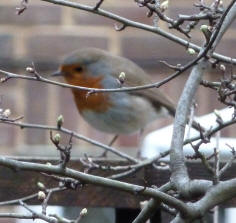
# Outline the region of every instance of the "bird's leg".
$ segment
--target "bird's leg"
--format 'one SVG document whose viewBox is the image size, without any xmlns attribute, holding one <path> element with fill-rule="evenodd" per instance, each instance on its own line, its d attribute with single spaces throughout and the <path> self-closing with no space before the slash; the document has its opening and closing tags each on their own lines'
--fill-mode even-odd
<svg viewBox="0 0 236 223">
<path fill-rule="evenodd" d="M 112 139 L 108 145 L 111 147 L 115 142 L 118 138 L 119 135 L 115 135 Z"/>
<path fill-rule="evenodd" d="M 114 144 L 117 139 L 119 135 L 115 135 L 112 139 L 108 145 L 110 147 Z M 101 157 L 107 157 L 107 152 L 109 151 L 105 150 L 101 155 Z"/>
<path fill-rule="evenodd" d="M 138 134 L 138 140 L 137 138 L 138 143 L 137 158 L 140 158 L 141 154 L 141 144 L 143 136 L 144 131 L 143 127 L 142 130 L 141 128 Z"/>
</svg>

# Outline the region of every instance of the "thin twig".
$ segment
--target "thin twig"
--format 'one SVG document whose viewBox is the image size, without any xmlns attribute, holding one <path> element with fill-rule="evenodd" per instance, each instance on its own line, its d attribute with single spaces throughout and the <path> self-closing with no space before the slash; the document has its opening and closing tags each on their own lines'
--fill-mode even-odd
<svg viewBox="0 0 236 223">
<path fill-rule="evenodd" d="M 31 213 L 32 213 L 32 215 L 45 221 L 51 223 L 57 223 L 58 221 L 54 218 L 52 218 L 40 213 L 38 213 L 30 208 L 28 205 L 23 202 L 24 201 L 19 200 L 19 204 L 22 206 Z"/>
<path fill-rule="evenodd" d="M 100 9 L 96 11 L 94 11 L 94 7 L 93 7 L 75 2 L 73 2 L 66 0 L 40 0 L 43 1 L 48 2 L 54 4 L 65 6 L 82 10 L 86 11 L 105 17 L 116 21 L 121 23 L 128 27 L 132 27 L 144 30 L 155 33 L 164 37 L 185 47 L 189 46 L 198 52 L 202 49 L 198 46 L 174 35 L 159 28 L 152 26 L 133 21 L 120 16 L 102 9 Z M 224 62 L 236 64 L 236 59 L 233 59 L 229 57 L 214 53 L 212 56 L 217 59 Z"/>
<path fill-rule="evenodd" d="M 102 4 L 104 0 L 99 0 L 96 4 L 94 8 L 94 10 L 98 10 L 98 9 Z"/>
<path fill-rule="evenodd" d="M 209 138 L 217 132 L 227 127 L 236 123 L 236 119 L 231 119 L 233 120 L 226 121 L 223 123 L 213 128 L 208 131 L 207 130 L 206 136 Z M 201 139 L 201 135 L 199 134 L 200 135 L 184 140 L 183 145 L 186 145 L 187 144 L 198 140 Z"/>
<path fill-rule="evenodd" d="M 172 207 L 177 209 L 183 213 L 188 214 L 190 210 L 187 204 L 167 194 L 155 189 L 149 187 L 145 187 L 137 185 L 110 179 L 105 178 L 80 172 L 73 169 L 67 168 L 63 169 L 58 166 L 53 165 L 51 166 L 45 164 L 41 164 L 29 162 L 23 162 L 6 158 L 7 157 L 0 156 L 0 164 L 9 168 L 16 168 L 22 171 L 26 171 L 28 170 L 38 172 L 42 172 L 73 178 L 83 183 L 93 184 L 99 186 L 108 187 L 112 189 L 116 189 L 121 191 L 125 191 L 129 193 L 134 194 L 142 195 L 148 197 L 152 197 L 156 199 L 161 199 L 165 203 Z"/>
<path fill-rule="evenodd" d="M 233 163 L 236 158 L 236 153 L 234 147 L 231 146 L 227 144 L 227 146 L 231 149 L 232 155 L 232 156 L 228 161 L 219 171 L 218 176 L 219 174 L 219 180 L 225 172 L 231 167 Z"/>
<path fill-rule="evenodd" d="M 24 201 L 22 202 L 26 201 L 36 198 L 37 198 L 38 194 L 39 193 L 34 193 L 34 194 L 27 196 L 26 196 L 22 198 L 12 200 L 6 201 L 4 201 L 0 202 L 0 206 L 4 206 L 9 205 L 18 204 L 20 199 L 22 201 Z M 49 189 L 48 190 L 47 188 L 45 192 L 49 192 L 49 190 L 50 190 L 54 192 L 58 192 L 63 191 L 67 189 L 66 187 L 57 187 Z"/>
<path fill-rule="evenodd" d="M 68 135 L 73 135 L 73 137 L 87 142 L 91 144 L 115 154 L 119 156 L 135 163 L 137 163 L 140 161 L 124 153 L 106 145 L 79 134 L 75 132 L 68 129 L 62 127 L 59 129 L 55 126 L 41 125 L 37 124 L 33 124 L 18 122 L 13 122 L 4 120 L 4 121 L 0 119 L 0 123 L 4 124 L 15 125 L 13 126 L 18 126 L 23 129 L 25 128 L 29 128 L 47 130 L 52 130 L 56 131 L 61 132 Z"/>
</svg>

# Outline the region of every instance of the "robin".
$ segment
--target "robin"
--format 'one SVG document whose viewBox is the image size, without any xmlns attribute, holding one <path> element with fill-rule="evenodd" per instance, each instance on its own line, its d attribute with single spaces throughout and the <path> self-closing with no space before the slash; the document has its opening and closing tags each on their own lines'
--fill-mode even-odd
<svg viewBox="0 0 236 223">
<path fill-rule="evenodd" d="M 129 134 L 137 132 L 156 119 L 164 115 L 169 114 L 175 116 L 175 106 L 170 99 L 156 88 L 152 88 L 139 91 L 99 93 L 88 94 L 86 91 L 74 89 L 72 91 L 77 108 L 82 117 L 93 127 L 101 131 L 118 135 L 123 134 Z M 62 75 L 67 83 L 73 85 L 91 88 L 105 89 L 120 88 L 121 86 L 130 87 L 139 86 L 151 83 L 151 79 L 142 68 L 128 59 L 110 54 L 109 52 L 94 48 L 86 48 L 74 52 L 64 59 L 58 71 L 52 76 L 57 76 Z M 195 122 L 195 127 L 198 128 Z"/>
</svg>

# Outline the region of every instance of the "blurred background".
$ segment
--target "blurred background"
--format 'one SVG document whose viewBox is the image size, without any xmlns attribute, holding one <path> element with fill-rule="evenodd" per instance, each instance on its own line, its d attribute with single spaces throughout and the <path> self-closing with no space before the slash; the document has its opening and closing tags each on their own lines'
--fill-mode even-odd
<svg viewBox="0 0 236 223">
<path fill-rule="evenodd" d="M 30 1 L 28 8 L 22 15 L 16 15 L 16 9 L 20 4 L 20 0 L 0 0 L 0 68 L 11 72 L 26 73 L 25 68 L 34 62 L 37 70 L 41 75 L 50 78 L 50 74 L 57 69 L 61 59 L 73 50 L 86 47 L 97 47 L 128 58 L 139 64 L 147 72 L 152 75 L 153 81 L 161 80 L 174 72 L 158 61 L 164 60 L 173 65 L 186 63 L 194 58 L 187 53 L 185 48 L 174 43 L 158 35 L 129 27 L 120 32 L 115 31 L 114 26 L 115 22 L 106 18 L 86 12 L 65 7 L 58 6 L 40 1 Z M 104 143 L 108 144 L 113 136 L 102 133 L 92 128 L 80 117 L 74 104 L 70 90 L 59 87 L 36 82 L 21 80 L 10 80 L 0 86 L 1 103 L 0 107 L 4 109 L 10 108 L 13 117 L 24 115 L 24 122 L 49 125 L 55 125 L 57 117 L 62 114 L 65 120 L 64 127 L 75 131 Z M 55 149 L 46 149 L 52 146 L 49 139 L 49 132 L 40 130 L 28 129 L 22 130 L 13 126 L 0 125 L 0 144 L 1 154 L 14 155 L 51 155 L 56 153 Z M 153 25 L 153 18 L 146 18 L 147 9 L 136 6 L 133 0 L 122 0 L 118 1 L 112 0 L 105 0 L 102 8 L 130 19 L 150 25 Z M 196 99 L 198 106 L 196 110 L 196 115 L 202 115 L 223 107 L 217 100 L 217 95 L 211 90 L 200 87 Z M 236 30 L 236 25 L 233 24 L 216 51 L 235 58 Z M 189 71 L 160 88 L 167 94 L 177 103 L 189 72 Z M 174 18 L 179 14 L 188 14 L 199 11 L 192 6 L 195 1 L 180 0 L 171 2 L 166 14 Z M 116 147 L 129 153 L 135 153 L 139 140 L 138 134 L 129 136 L 120 136 L 115 145 Z M 78 149 L 72 151 L 78 155 L 85 153 L 95 155 L 102 151 L 82 141 L 74 140 L 74 143 Z M 145 130 L 145 134 L 171 123 L 173 118 L 164 118 L 154 122 Z M 202 45 L 204 38 L 199 29 L 200 24 L 193 33 L 191 42 Z M 218 69 L 213 70 L 209 69 L 204 78 L 208 80 L 220 80 L 221 74 Z M 221 132 L 223 136 L 235 137 L 235 127 L 231 127 Z M 77 2 L 95 6 L 97 1 L 91 0 L 78 0 Z M 159 22 L 160 28 L 170 31 L 165 23 Z M 186 39 L 184 35 L 178 34 L 182 38 Z M 224 1 L 225 6 L 230 1 Z M 62 79 L 55 79 L 62 82 Z"/>
<path fill-rule="evenodd" d="M 49 77 L 50 73 L 56 70 L 61 59 L 70 52 L 76 49 L 87 47 L 96 47 L 107 50 L 115 54 L 124 56 L 136 62 L 151 75 L 155 82 L 174 72 L 158 61 L 165 60 L 169 63 L 175 65 L 179 63 L 184 64 L 194 58 L 187 53 L 185 48 L 167 40 L 161 36 L 132 28 L 127 28 L 120 32 L 115 31 L 114 26 L 115 22 L 103 17 L 86 12 L 65 7 L 58 6 L 40 1 L 31 1 L 27 10 L 20 15 L 16 15 L 16 8 L 21 3 L 17 0 L 1 0 L 0 5 L 0 68 L 11 72 L 26 73 L 25 68 L 34 62 L 37 70 L 41 75 Z M 65 127 L 105 143 L 109 142 L 113 136 L 102 133 L 92 128 L 81 119 L 74 104 L 71 90 L 36 82 L 21 80 L 10 80 L 0 86 L 1 107 L 11 109 L 13 117 L 23 115 L 25 122 L 55 125 L 58 115 L 63 114 L 65 121 Z M 45 148 L 38 149 L 37 145 L 50 145 L 49 135 L 48 131 L 34 130 L 21 130 L 12 126 L 0 125 L 0 143 L 1 153 L 12 154 L 29 154 L 28 149 L 30 145 L 30 153 L 40 153 Z M 104 1 L 103 8 L 132 20 L 152 25 L 154 19 L 146 17 L 147 10 L 139 7 L 132 1 L 111 1 Z M 211 90 L 200 87 L 197 97 L 198 107 L 196 111 L 197 116 L 213 111 L 213 109 L 223 107 L 218 103 L 216 94 Z M 166 13 L 174 19 L 179 13 L 183 14 L 198 13 L 197 9 L 192 7 L 194 1 L 186 1 L 182 0 L 177 2 L 171 1 L 169 8 Z M 161 90 L 165 92 L 177 103 L 189 71 L 162 87 Z M 235 57 L 235 23 L 225 36 L 217 51 L 226 55 Z M 116 143 L 118 147 L 127 149 L 136 147 L 138 143 L 138 135 L 120 136 Z M 153 123 L 144 133 L 160 128 L 171 122 L 173 118 L 163 118 Z M 193 33 L 192 43 L 203 44 L 204 38 L 198 27 Z M 205 78 L 209 80 L 219 80 L 221 76 L 217 70 L 209 71 Z M 80 145 L 83 151 L 92 146 L 84 142 L 76 140 L 76 144 Z M 233 128 L 229 128 L 222 133 L 228 137 L 233 135 Z M 88 1 L 83 0 L 78 2 L 95 6 L 96 1 L 92 0 Z M 159 25 L 162 29 L 170 31 L 164 23 L 160 22 Z M 186 39 L 183 35 L 177 34 Z"/>
</svg>

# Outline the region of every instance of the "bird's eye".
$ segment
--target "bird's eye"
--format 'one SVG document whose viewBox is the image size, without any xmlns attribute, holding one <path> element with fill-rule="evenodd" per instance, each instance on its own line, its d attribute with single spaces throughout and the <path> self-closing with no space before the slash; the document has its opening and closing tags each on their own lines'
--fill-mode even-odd
<svg viewBox="0 0 236 223">
<path fill-rule="evenodd" d="M 75 67 L 75 71 L 80 72 L 83 70 L 82 67 Z"/>
</svg>

